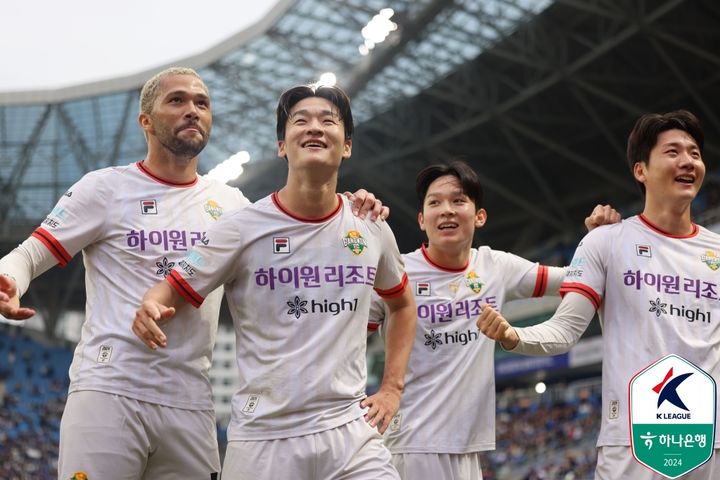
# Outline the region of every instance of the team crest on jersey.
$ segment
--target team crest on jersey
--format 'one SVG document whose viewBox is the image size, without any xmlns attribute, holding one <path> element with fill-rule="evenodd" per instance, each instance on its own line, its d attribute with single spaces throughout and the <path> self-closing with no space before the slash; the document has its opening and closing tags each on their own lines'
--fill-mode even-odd
<svg viewBox="0 0 720 480">
<path fill-rule="evenodd" d="M 707 265 L 711 270 L 716 271 L 720 268 L 720 259 L 714 251 L 710 250 L 706 250 L 706 252 L 700 257 L 701 261 Z"/>
<path fill-rule="evenodd" d="M 223 213 L 223 209 L 216 201 L 212 200 L 208 200 L 204 207 L 205 212 L 206 212 L 216 221 Z"/>
<path fill-rule="evenodd" d="M 157 205 L 156 200 L 150 199 L 146 200 L 141 200 L 141 215 L 157 215 L 158 211 L 157 210 Z"/>
<path fill-rule="evenodd" d="M 75 473 L 69 480 L 88 480 L 88 476 L 85 472 L 79 471 Z"/>
<path fill-rule="evenodd" d="M 476 273 L 473 270 L 467 273 L 465 279 L 465 283 L 474 293 L 479 294 L 481 291 L 484 284 L 480 280 Z"/>
<path fill-rule="evenodd" d="M 348 248 L 352 253 L 356 255 L 360 255 L 364 250 L 367 246 L 367 242 L 358 231 L 354 230 L 350 230 L 342 240 L 343 246 Z"/>
<path fill-rule="evenodd" d="M 419 296 L 430 296 L 431 289 L 431 285 L 430 282 L 417 282 L 416 285 L 416 295 Z"/>
</svg>

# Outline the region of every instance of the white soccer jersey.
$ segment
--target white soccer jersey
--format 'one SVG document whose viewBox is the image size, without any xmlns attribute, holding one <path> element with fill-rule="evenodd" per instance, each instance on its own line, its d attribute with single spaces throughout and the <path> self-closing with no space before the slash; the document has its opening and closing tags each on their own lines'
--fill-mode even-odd
<svg viewBox="0 0 720 480">
<path fill-rule="evenodd" d="M 232 400 L 232 417 L 228 432 L 228 440 L 266 440 L 311 434 L 339 426 L 359 418 L 363 413 L 359 405 L 366 387 L 366 324 L 373 286 L 381 295 L 390 296 L 402 293 L 407 279 L 394 237 L 386 223 L 360 219 L 353 216 L 349 201 L 339 196 L 338 208 L 325 218 L 312 220 L 294 217 L 284 210 L 275 193 L 217 223 L 208 233 L 206 245 L 198 245 L 175 268 L 167 280 L 192 304 L 198 306 L 207 294 L 219 285 L 224 284 L 235 326 L 239 375 L 239 388 Z"/>
<path fill-rule="evenodd" d="M 215 292 L 198 314 L 191 309 L 178 311 L 173 321 L 163 327 L 168 339 L 168 347 L 154 351 L 145 346 L 131 330 L 134 316 L 145 292 L 163 278 L 194 244 L 202 241 L 205 232 L 220 216 L 249 203 L 239 190 L 201 177 L 188 184 L 171 184 L 153 176 L 140 163 L 90 172 L 70 188 L 32 236 L 40 240 L 56 257 L 60 266 L 66 265 L 74 255 L 82 249 L 86 274 L 86 317 L 70 370 L 70 391 L 95 390 L 177 408 L 210 410 L 213 406 L 208 374 L 215 337 L 222 291 Z"/>
<path fill-rule="evenodd" d="M 677 354 L 696 364 L 720 383 L 720 270 L 720 236 L 696 225 L 692 234 L 682 237 L 667 234 L 651 224 L 642 215 L 632 217 L 617 224 L 596 229 L 587 235 L 578 246 L 566 278 L 561 287 L 561 293 L 575 292 L 584 295 L 598 308 L 603 330 L 603 387 L 602 391 L 603 413 L 598 446 L 629 445 L 628 390 L 629 382 L 636 373 L 667 354 Z M 716 440 L 715 447 L 720 447 L 720 440 Z"/>
<path fill-rule="evenodd" d="M 417 326 L 414 344 L 407 370 L 400 408 L 385 434 L 385 441 L 392 453 L 449 453 L 458 454 L 495 449 L 495 413 L 494 342 L 480 333 L 475 324 L 483 304 L 488 303 L 499 312 L 506 301 L 543 295 L 547 287 L 556 293 L 562 278 L 562 269 L 555 269 L 554 282 L 548 286 L 548 268 L 509 253 L 493 250 L 486 246 L 471 250 L 468 265 L 462 269 L 449 269 L 432 262 L 424 247 L 403 256 L 410 284 L 414 291 L 417 308 Z M 384 307 L 374 300 L 368 329 L 373 330 L 384 319 Z"/>
</svg>

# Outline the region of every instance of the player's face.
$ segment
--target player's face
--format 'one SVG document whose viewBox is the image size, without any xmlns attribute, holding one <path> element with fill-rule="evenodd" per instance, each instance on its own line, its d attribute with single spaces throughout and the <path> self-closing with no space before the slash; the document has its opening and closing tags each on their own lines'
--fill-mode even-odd
<svg viewBox="0 0 720 480">
<path fill-rule="evenodd" d="M 674 129 L 663 132 L 658 135 L 657 141 L 650 153 L 649 162 L 642 162 L 635 165 L 634 173 L 636 178 L 645 185 L 647 200 L 657 202 L 675 202 L 688 203 L 694 199 L 700 188 L 705 175 L 705 165 L 696 142 L 686 131 Z"/>
<path fill-rule="evenodd" d="M 336 107 L 328 100 L 318 97 L 308 97 L 298 102 L 291 108 L 286 125 L 285 139 L 278 142 L 278 156 L 288 158 L 289 164 L 298 166 L 329 165 L 338 168 L 342 159 L 350 158 L 352 141 L 345 138 L 344 123 L 340 118 Z"/>
<path fill-rule="evenodd" d="M 431 183 L 427 191 L 423 204 L 423 211 L 419 214 L 418 219 L 421 230 L 426 232 L 431 247 L 438 248 L 457 246 L 470 249 L 475 229 L 481 227 L 485 222 L 486 214 L 484 209 L 476 210 L 474 201 L 469 198 L 463 191 L 462 186 L 458 178 L 452 175 L 446 175 L 438 178 Z"/>
<path fill-rule="evenodd" d="M 202 151 L 208 142 L 212 123 L 211 107 L 207 88 L 200 79 L 192 75 L 174 75 L 163 78 L 160 85 L 160 90 L 153 107 L 153 111 L 149 116 L 150 130 L 146 129 L 161 145 L 175 156 L 186 159 L 194 158 Z"/>
</svg>

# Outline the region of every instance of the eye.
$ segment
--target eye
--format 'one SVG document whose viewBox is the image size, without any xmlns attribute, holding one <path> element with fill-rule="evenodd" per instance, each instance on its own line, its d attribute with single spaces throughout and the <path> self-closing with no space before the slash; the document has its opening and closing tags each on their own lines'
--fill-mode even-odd
<svg viewBox="0 0 720 480">
<path fill-rule="evenodd" d="M 323 120 L 323 124 L 328 125 L 336 125 L 337 123 L 334 119 L 330 118 L 326 118 L 328 119 Z"/>
<path fill-rule="evenodd" d="M 171 103 L 180 103 L 182 101 L 181 97 L 171 97 L 169 101 Z"/>
</svg>

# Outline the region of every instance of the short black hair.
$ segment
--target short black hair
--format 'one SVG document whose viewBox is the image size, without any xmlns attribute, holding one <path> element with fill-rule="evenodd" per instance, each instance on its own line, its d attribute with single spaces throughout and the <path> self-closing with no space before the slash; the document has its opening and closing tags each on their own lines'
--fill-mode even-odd
<svg viewBox="0 0 720 480">
<path fill-rule="evenodd" d="M 300 85 L 286 90 L 280 97 L 277 107 L 277 118 L 276 131 L 278 140 L 284 140 L 286 126 L 290 111 L 294 105 L 306 98 L 315 97 L 323 98 L 331 102 L 337 109 L 344 126 L 345 137 L 346 141 L 352 138 L 354 127 L 352 114 L 350 104 L 350 100 L 343 90 L 336 86 L 326 86 Z"/>
<path fill-rule="evenodd" d="M 636 163 L 649 162 L 651 150 L 655 147 L 659 135 L 665 131 L 675 129 L 687 132 L 696 142 L 701 154 L 704 147 L 704 134 L 699 119 L 693 114 L 686 110 L 678 110 L 662 114 L 654 113 L 643 114 L 637 121 L 628 138 L 627 147 L 627 159 L 632 173 Z M 645 195 L 645 186 L 640 182 L 636 182 L 640 188 L 641 192 Z"/>
<path fill-rule="evenodd" d="M 454 160 L 447 164 L 436 164 L 428 166 L 419 172 L 416 178 L 416 190 L 421 212 L 424 204 L 425 197 L 430 186 L 435 180 L 443 176 L 451 175 L 457 178 L 461 184 L 464 194 L 474 201 L 476 211 L 483 207 L 483 199 L 484 195 L 482 186 L 477 172 L 464 161 L 460 160 Z"/>
</svg>

